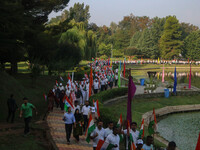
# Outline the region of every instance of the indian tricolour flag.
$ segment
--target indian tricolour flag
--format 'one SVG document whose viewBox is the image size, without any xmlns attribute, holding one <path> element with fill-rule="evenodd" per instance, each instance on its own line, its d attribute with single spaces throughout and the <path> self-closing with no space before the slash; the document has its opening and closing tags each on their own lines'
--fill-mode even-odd
<svg viewBox="0 0 200 150">
<path fill-rule="evenodd" d="M 97 112 L 98 116 L 99 118 L 100 116 L 99 108 L 98 99 L 95 103 L 93 99 L 93 104 L 95 108 L 95 112 Z"/>
<path fill-rule="evenodd" d="M 122 114 L 120 114 L 120 117 L 117 124 L 117 127 L 121 127 L 122 125 Z M 120 143 L 123 139 L 123 134 L 118 135 L 120 136 Z M 123 128 L 122 129 L 123 131 Z"/>
<path fill-rule="evenodd" d="M 111 150 L 114 146 L 114 145 L 106 142 L 100 139 L 97 145 L 96 150 Z"/>
<path fill-rule="evenodd" d="M 89 144 L 90 140 L 90 134 L 95 130 L 95 126 L 94 122 L 92 118 L 92 117 L 91 113 L 90 115 L 88 123 L 88 126 L 85 134 L 86 138 L 86 140 Z"/>
<path fill-rule="evenodd" d="M 132 133 L 131 135 L 130 130 L 131 132 L 129 120 L 127 120 L 127 135 L 130 136 L 130 149 L 132 150 L 136 150 L 136 147 L 133 140 Z"/>
<path fill-rule="evenodd" d="M 153 112 L 151 118 L 149 119 L 151 119 L 149 123 L 148 130 L 149 134 L 151 135 L 155 133 L 157 129 L 157 124 L 155 112 L 155 110 L 153 107 Z"/>
<path fill-rule="evenodd" d="M 64 109 L 67 113 L 68 110 L 68 107 L 71 107 L 71 111 L 74 112 L 75 110 L 74 106 L 70 100 L 69 100 L 67 96 L 66 96 L 63 98 L 64 102 Z"/>
<path fill-rule="evenodd" d="M 143 118 L 141 125 L 139 135 L 139 139 L 143 139 L 144 135 L 144 120 Z"/>
</svg>

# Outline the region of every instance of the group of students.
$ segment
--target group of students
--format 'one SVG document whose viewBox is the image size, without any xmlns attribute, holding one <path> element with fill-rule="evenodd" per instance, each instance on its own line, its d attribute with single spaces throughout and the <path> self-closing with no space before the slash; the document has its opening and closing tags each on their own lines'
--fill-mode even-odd
<svg viewBox="0 0 200 150">
<path fill-rule="evenodd" d="M 53 110 L 54 102 L 58 108 L 60 105 L 61 110 L 64 110 L 64 102 L 63 98 L 67 97 L 74 105 L 75 101 L 78 101 L 78 104 L 83 105 L 86 103 L 84 102 L 89 100 L 89 91 L 90 81 L 91 77 L 86 74 L 84 76 L 82 80 L 83 81 L 76 81 L 72 79 L 74 77 L 71 77 L 68 73 L 68 80 L 64 86 L 62 77 L 60 77 L 62 81 L 61 83 L 56 82 L 52 90 L 50 90 L 47 96 L 48 100 L 48 110 L 51 111 Z M 118 78 L 118 70 L 117 68 L 114 72 L 108 61 L 100 60 L 96 61 L 95 61 L 89 65 L 92 67 L 93 72 L 92 77 L 93 81 L 92 86 L 92 94 L 96 94 L 100 91 L 103 91 L 108 89 L 108 88 L 112 89 L 114 87 L 112 86 L 117 86 Z"/>
<path fill-rule="evenodd" d="M 193 61 L 185 60 L 165 60 L 153 59 L 155 60 L 151 59 L 145 59 L 131 60 L 127 59 L 129 60 L 121 61 L 123 63 L 125 62 L 127 64 L 170 64 L 168 65 L 175 64 L 185 64 L 183 65 L 188 64 L 192 64 L 199 65 L 200 63 L 200 61 L 196 61 L 192 60 Z M 117 64 L 121 62 L 119 61 L 114 61 L 113 59 L 112 63 L 115 64 Z"/>
<path fill-rule="evenodd" d="M 88 101 L 86 101 L 86 103 L 82 108 L 78 105 L 75 106 L 75 112 L 72 111 L 71 107 L 69 107 L 67 112 L 64 114 L 63 121 L 65 122 L 65 126 L 66 134 L 67 144 L 70 144 L 70 138 L 73 128 L 73 135 L 77 142 L 79 141 L 79 136 L 83 134 L 86 130 L 86 128 L 88 125 L 88 118 L 90 114 L 94 114 L 93 120 L 95 124 L 95 128 L 91 134 L 89 136 L 89 140 L 90 138 L 93 142 L 93 150 L 99 149 L 104 150 L 105 147 L 99 147 L 99 142 L 104 140 L 107 145 L 111 144 L 112 146 L 111 150 L 118 150 L 120 149 L 120 145 L 121 143 L 123 147 L 122 141 L 126 141 L 124 143 L 125 149 L 131 149 L 131 141 L 135 144 L 134 150 L 154 150 L 153 143 L 153 138 L 152 136 L 148 136 L 147 135 L 145 144 L 144 145 L 143 139 L 139 136 L 139 132 L 137 129 L 137 123 L 133 121 L 130 125 L 130 129 L 128 132 L 126 128 L 124 131 L 122 126 L 113 125 L 115 124 L 111 121 L 109 122 L 107 127 L 105 130 L 103 127 L 103 121 L 96 115 L 91 106 L 90 106 Z M 175 142 L 170 142 L 166 150 L 175 150 L 176 146 Z M 132 141 L 131 139 L 130 137 L 132 137 Z"/>
</svg>

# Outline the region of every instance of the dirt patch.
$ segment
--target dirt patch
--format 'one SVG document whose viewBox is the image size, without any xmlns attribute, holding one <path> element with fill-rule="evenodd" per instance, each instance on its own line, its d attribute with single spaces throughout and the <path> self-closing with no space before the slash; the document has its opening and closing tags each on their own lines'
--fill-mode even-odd
<svg viewBox="0 0 200 150">
<path fill-rule="evenodd" d="M 22 148 L 24 149 L 29 149 L 30 145 L 34 147 L 31 147 L 35 149 L 48 150 L 53 150 L 52 146 L 47 137 L 47 136 L 46 132 L 48 131 L 48 127 L 46 122 L 42 121 L 41 122 L 33 123 L 31 125 L 30 134 L 26 136 L 24 136 L 24 124 L 20 123 L 13 124 L 5 123 L 1 123 L 0 126 L 0 149 L 11 149 L 20 150 L 22 149 L 21 145 L 25 146 Z"/>
</svg>

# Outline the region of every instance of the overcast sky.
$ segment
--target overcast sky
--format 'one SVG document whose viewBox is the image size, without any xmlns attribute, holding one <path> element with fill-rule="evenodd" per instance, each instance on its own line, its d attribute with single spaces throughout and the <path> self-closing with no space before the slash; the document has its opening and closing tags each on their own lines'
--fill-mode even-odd
<svg viewBox="0 0 200 150">
<path fill-rule="evenodd" d="M 105 25 L 109 26 L 112 21 L 116 22 L 117 23 L 122 20 L 124 15 L 125 16 L 130 15 L 131 13 L 136 16 L 148 16 L 152 18 L 156 16 L 160 17 L 164 17 L 170 15 L 174 15 L 182 22 L 190 23 L 196 25 L 200 27 L 200 0 L 70 0 L 68 6 L 64 9 L 68 9 L 76 3 L 79 2 L 79 3 L 83 3 L 90 6 L 90 13 L 91 17 L 89 21 L 89 22 L 93 22 L 100 26 Z M 62 13 L 54 13 L 54 12 L 49 15 L 49 18 L 54 17 L 61 14 Z"/>
</svg>

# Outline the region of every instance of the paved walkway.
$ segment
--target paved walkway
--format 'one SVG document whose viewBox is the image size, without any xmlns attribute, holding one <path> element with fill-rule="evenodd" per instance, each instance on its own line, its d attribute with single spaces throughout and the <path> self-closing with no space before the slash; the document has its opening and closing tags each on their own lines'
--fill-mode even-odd
<svg viewBox="0 0 200 150">
<path fill-rule="evenodd" d="M 80 139 L 79 143 L 78 144 L 73 136 L 73 134 L 71 134 L 71 138 L 70 139 L 71 143 L 69 146 L 67 143 L 65 129 L 65 125 L 62 119 L 64 113 L 59 109 L 61 108 L 54 108 L 54 111 L 49 114 L 47 118 L 47 122 L 50 129 L 50 132 L 53 139 L 55 143 L 57 148 L 60 150 L 93 150 L 92 146 L 92 142 L 91 142 L 88 144 L 85 140 L 85 136 L 81 136 Z"/>
</svg>

